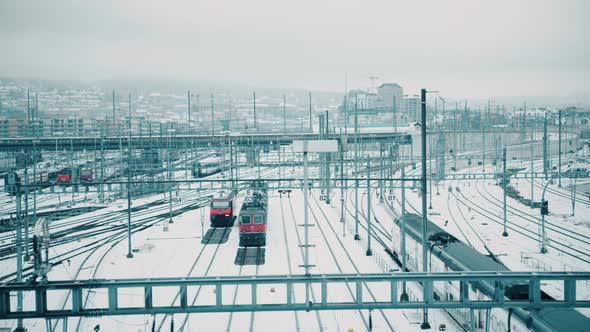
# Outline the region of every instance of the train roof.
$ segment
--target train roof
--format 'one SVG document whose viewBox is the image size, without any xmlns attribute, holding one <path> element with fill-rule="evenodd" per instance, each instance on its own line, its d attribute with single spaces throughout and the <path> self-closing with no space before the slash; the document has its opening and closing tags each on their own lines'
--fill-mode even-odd
<svg viewBox="0 0 590 332">
<path fill-rule="evenodd" d="M 539 317 L 555 331 L 587 331 L 590 325 L 590 319 L 581 313 L 574 309 L 556 308 L 548 308 L 534 312 Z"/>
<path fill-rule="evenodd" d="M 233 190 L 232 190 L 228 192 L 221 191 L 218 197 L 214 197 L 213 196 L 212 201 L 225 201 L 234 199 L 235 195 L 236 197 L 236 192 Z"/>
<path fill-rule="evenodd" d="M 492 258 L 483 254 L 459 240 L 440 227 L 428 220 L 427 227 L 427 237 L 430 245 L 437 243 L 436 247 L 441 251 L 449 255 L 455 259 L 457 264 L 453 262 L 447 262 L 450 267 L 458 271 L 462 270 L 481 271 L 508 271 L 509 269 Z M 422 218 L 415 214 L 407 214 L 402 218 L 405 221 L 407 233 L 419 242 L 422 237 Z"/>
</svg>

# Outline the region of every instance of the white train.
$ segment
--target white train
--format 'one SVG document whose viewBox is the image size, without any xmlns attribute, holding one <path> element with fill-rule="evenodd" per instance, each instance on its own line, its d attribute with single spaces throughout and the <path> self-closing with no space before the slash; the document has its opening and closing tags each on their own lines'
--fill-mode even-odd
<svg viewBox="0 0 590 332">
<path fill-rule="evenodd" d="M 492 257 L 486 256 L 462 242 L 428 220 L 427 229 L 427 237 L 430 250 L 428 257 L 431 272 L 462 271 L 510 271 L 502 263 Z M 507 310 L 501 309 L 491 309 L 489 319 L 489 331 L 497 332 L 549 331 L 590 331 L 590 319 L 573 309 L 563 309 L 549 309 L 533 310 L 513 309 L 509 324 L 509 314 Z M 422 222 L 420 216 L 415 214 L 406 214 L 403 218 L 406 231 L 406 269 L 410 271 L 421 271 L 422 266 L 421 227 Z M 433 296 L 435 300 L 451 301 L 460 299 L 458 282 L 445 282 L 433 284 Z M 489 300 L 493 295 L 494 287 L 486 282 L 479 282 L 469 289 L 469 300 Z M 512 299 L 528 299 L 528 284 L 513 283 L 505 286 L 505 297 Z M 393 227 L 392 234 L 392 252 L 394 257 L 401 262 L 401 219 L 394 221 L 398 227 Z M 450 314 L 469 331 L 472 321 L 470 309 L 448 310 Z M 486 310 L 474 310 L 473 322 L 476 330 L 486 330 Z M 551 296 L 542 291 L 541 300 L 552 300 Z"/>
</svg>

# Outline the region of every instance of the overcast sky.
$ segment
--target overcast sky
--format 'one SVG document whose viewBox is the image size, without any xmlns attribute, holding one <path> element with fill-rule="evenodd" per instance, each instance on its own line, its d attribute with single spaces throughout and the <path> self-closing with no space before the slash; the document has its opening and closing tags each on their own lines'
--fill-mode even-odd
<svg viewBox="0 0 590 332">
<path fill-rule="evenodd" d="M 78 79 L 87 81 L 125 77 L 222 80 L 266 87 L 282 87 L 340 91 L 344 89 L 344 75 L 348 73 L 350 87 L 368 88 L 370 75 L 378 76 L 381 82 L 399 82 L 408 93 L 416 93 L 420 87 L 439 90 L 443 95 L 473 97 L 508 95 L 549 95 L 590 94 L 590 0 L 487 0 L 378 1 L 314 0 L 282 1 L 278 0 L 142 1 L 101 0 L 97 1 L 0 1 L 0 76 L 35 77 L 50 79 Z"/>
</svg>

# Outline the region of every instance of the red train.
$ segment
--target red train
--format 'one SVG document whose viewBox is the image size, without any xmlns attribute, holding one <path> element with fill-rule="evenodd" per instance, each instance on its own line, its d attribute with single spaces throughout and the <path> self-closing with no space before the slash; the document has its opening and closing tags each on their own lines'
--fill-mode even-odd
<svg viewBox="0 0 590 332">
<path fill-rule="evenodd" d="M 225 197 L 219 197 L 211 199 L 210 208 L 210 223 L 211 227 L 224 227 L 231 226 L 235 216 L 235 192 L 231 190 L 230 194 Z"/>
<path fill-rule="evenodd" d="M 56 182 L 61 183 L 70 183 L 73 177 L 73 173 L 71 168 L 63 168 L 63 169 L 59 171 L 57 175 Z"/>
<path fill-rule="evenodd" d="M 85 182 L 89 182 L 93 180 L 93 169 L 83 168 L 81 170 L 80 168 L 79 177 L 80 181 Z"/>
<path fill-rule="evenodd" d="M 242 206 L 239 216 L 239 246 L 244 247 L 258 247 L 266 245 L 267 213 L 267 209 L 268 199 L 266 187 L 261 183 L 253 188 Z"/>
<path fill-rule="evenodd" d="M 89 182 L 93 180 L 93 170 L 88 168 L 80 168 L 74 167 L 76 168 L 64 168 L 57 172 L 56 180 L 55 181 L 59 183 L 67 183 L 78 182 L 78 180 L 81 182 Z"/>
</svg>

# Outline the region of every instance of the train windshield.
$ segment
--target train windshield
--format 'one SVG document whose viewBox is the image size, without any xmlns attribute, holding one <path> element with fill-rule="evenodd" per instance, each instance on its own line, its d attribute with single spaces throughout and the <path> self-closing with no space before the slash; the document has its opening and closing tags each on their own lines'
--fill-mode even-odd
<svg viewBox="0 0 590 332">
<path fill-rule="evenodd" d="M 230 202 L 228 201 L 212 201 L 211 203 L 211 207 L 216 208 L 229 208 L 230 206 Z"/>
<path fill-rule="evenodd" d="M 254 224 L 262 224 L 264 223 L 264 219 L 263 216 L 254 216 Z"/>
<path fill-rule="evenodd" d="M 85 176 L 92 175 L 93 171 L 92 173 L 92 170 L 88 169 L 83 169 L 80 171 L 80 175 Z"/>
<path fill-rule="evenodd" d="M 241 219 L 241 224 L 250 224 L 250 216 L 242 216 Z"/>
</svg>

